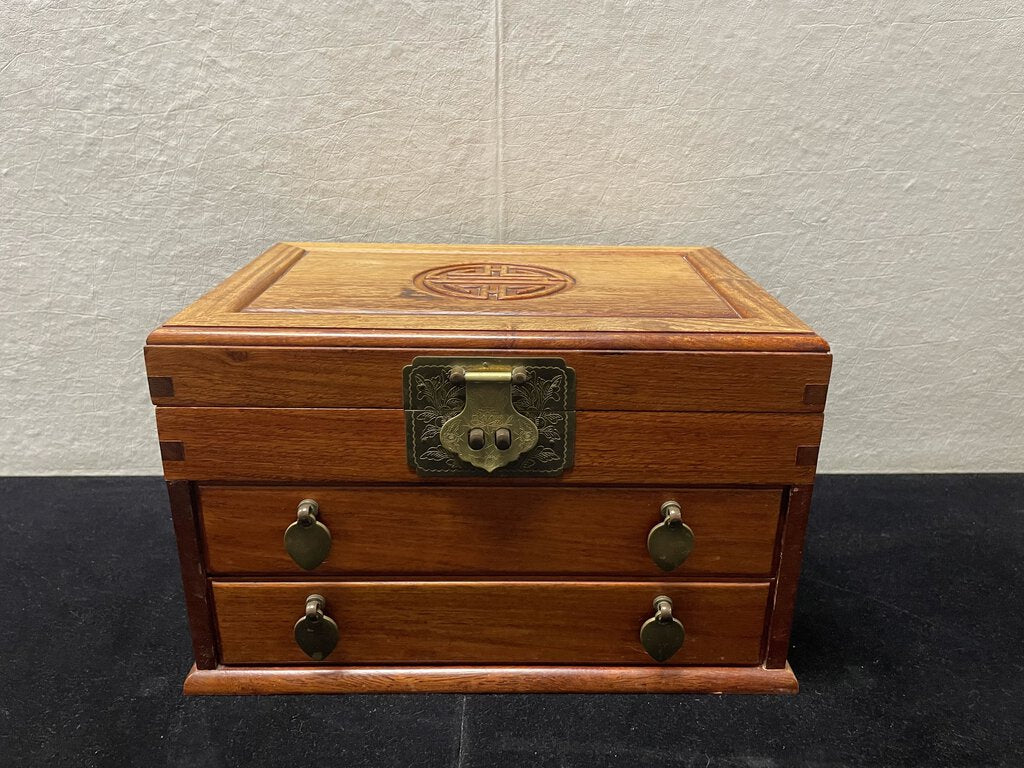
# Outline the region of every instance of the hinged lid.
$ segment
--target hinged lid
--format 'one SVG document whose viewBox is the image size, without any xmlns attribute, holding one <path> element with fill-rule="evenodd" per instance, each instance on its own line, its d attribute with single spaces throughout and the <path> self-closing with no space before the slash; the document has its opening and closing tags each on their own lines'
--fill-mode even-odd
<svg viewBox="0 0 1024 768">
<path fill-rule="evenodd" d="M 690 247 L 610 247 L 335 244 L 331 243 L 285 243 L 275 246 L 175 317 L 150 337 L 150 343 L 212 343 L 353 346 L 428 346 L 440 343 L 498 347 L 569 348 L 757 349 L 824 351 L 828 348 L 809 328 L 714 249 Z"/>
<path fill-rule="evenodd" d="M 527 475 L 587 484 L 666 483 L 738 484 L 806 482 L 813 478 L 831 361 L 825 342 L 716 251 L 704 248 L 392 245 L 288 243 L 277 245 L 151 334 L 145 356 L 167 478 L 228 481 L 404 482 L 418 475 L 454 477 Z M 424 400 L 408 392 L 409 385 L 433 394 Z M 575 406 L 566 399 L 575 381 Z"/>
</svg>

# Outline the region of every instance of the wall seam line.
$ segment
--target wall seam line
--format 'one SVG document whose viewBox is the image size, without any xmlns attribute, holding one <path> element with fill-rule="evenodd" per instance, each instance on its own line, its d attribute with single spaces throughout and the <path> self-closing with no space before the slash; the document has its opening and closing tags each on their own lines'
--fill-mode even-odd
<svg viewBox="0 0 1024 768">
<path fill-rule="evenodd" d="M 495 141 L 494 172 L 495 178 L 495 216 L 496 242 L 501 243 L 505 242 L 505 194 L 503 174 L 503 78 L 502 55 L 503 41 L 502 18 L 502 0 L 494 0 L 494 32 L 495 61 L 494 65 Z"/>
</svg>

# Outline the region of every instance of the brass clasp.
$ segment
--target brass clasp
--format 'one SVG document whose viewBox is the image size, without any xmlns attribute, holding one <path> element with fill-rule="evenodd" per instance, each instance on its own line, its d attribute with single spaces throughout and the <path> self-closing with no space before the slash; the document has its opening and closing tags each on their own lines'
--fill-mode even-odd
<svg viewBox="0 0 1024 768">
<path fill-rule="evenodd" d="M 480 366 L 469 369 L 462 366 L 454 366 L 449 373 L 449 381 L 465 386 L 465 405 L 463 410 L 445 422 L 440 431 L 441 445 L 462 460 L 489 473 L 510 463 L 537 444 L 539 432 L 536 424 L 517 410 L 512 401 L 512 382 L 525 383 L 529 377 L 525 367 L 494 366 L 484 361 Z"/>
<path fill-rule="evenodd" d="M 558 475 L 571 466 L 574 425 L 575 372 L 559 358 L 444 358 L 418 357 L 404 371 L 407 446 L 410 465 L 423 475 L 465 475 L 482 474 L 521 475 Z"/>
</svg>

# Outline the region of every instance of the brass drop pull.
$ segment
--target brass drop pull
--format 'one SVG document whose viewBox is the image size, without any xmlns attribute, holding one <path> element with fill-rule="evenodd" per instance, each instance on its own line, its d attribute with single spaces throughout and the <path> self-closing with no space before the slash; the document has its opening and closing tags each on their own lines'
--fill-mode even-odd
<svg viewBox="0 0 1024 768">
<path fill-rule="evenodd" d="M 339 637 L 339 631 L 336 622 L 325 614 L 326 601 L 324 597 L 318 594 L 312 594 L 307 597 L 305 605 L 305 615 L 298 620 L 294 628 L 294 634 L 296 642 L 303 651 L 313 660 L 320 661 L 327 657 L 336 647 Z"/>
<path fill-rule="evenodd" d="M 672 599 L 664 595 L 659 595 L 654 600 L 654 615 L 644 622 L 640 630 L 640 641 L 646 651 L 655 661 L 664 662 L 671 658 L 683 645 L 685 638 L 685 631 L 681 622 L 672 615 Z"/>
<path fill-rule="evenodd" d="M 299 503 L 297 510 L 297 519 L 286 530 L 284 536 L 284 547 L 291 558 L 303 569 L 312 570 L 321 564 L 327 556 L 331 547 L 331 535 L 329 529 L 318 519 L 319 511 L 318 503 L 312 499 L 305 499 Z"/>
<path fill-rule="evenodd" d="M 647 548 L 653 562 L 664 571 L 672 571 L 684 562 L 693 550 L 695 539 L 692 529 L 683 522 L 681 508 L 678 502 L 670 500 L 663 503 L 661 507 L 662 521 L 652 528 L 647 539 Z"/>
</svg>

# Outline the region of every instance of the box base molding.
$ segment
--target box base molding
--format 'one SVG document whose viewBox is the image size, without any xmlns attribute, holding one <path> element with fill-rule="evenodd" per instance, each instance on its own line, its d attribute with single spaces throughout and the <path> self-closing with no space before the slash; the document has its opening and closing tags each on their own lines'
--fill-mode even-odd
<svg viewBox="0 0 1024 768">
<path fill-rule="evenodd" d="M 198 670 L 194 666 L 184 681 L 184 694 L 189 695 L 311 694 L 353 693 L 708 693 L 795 694 L 800 686 L 787 663 L 784 668 L 768 669 L 761 667 L 632 667 L 510 666 L 498 667 L 446 666 L 417 667 L 409 666 L 375 667 L 222 667 Z"/>
</svg>

